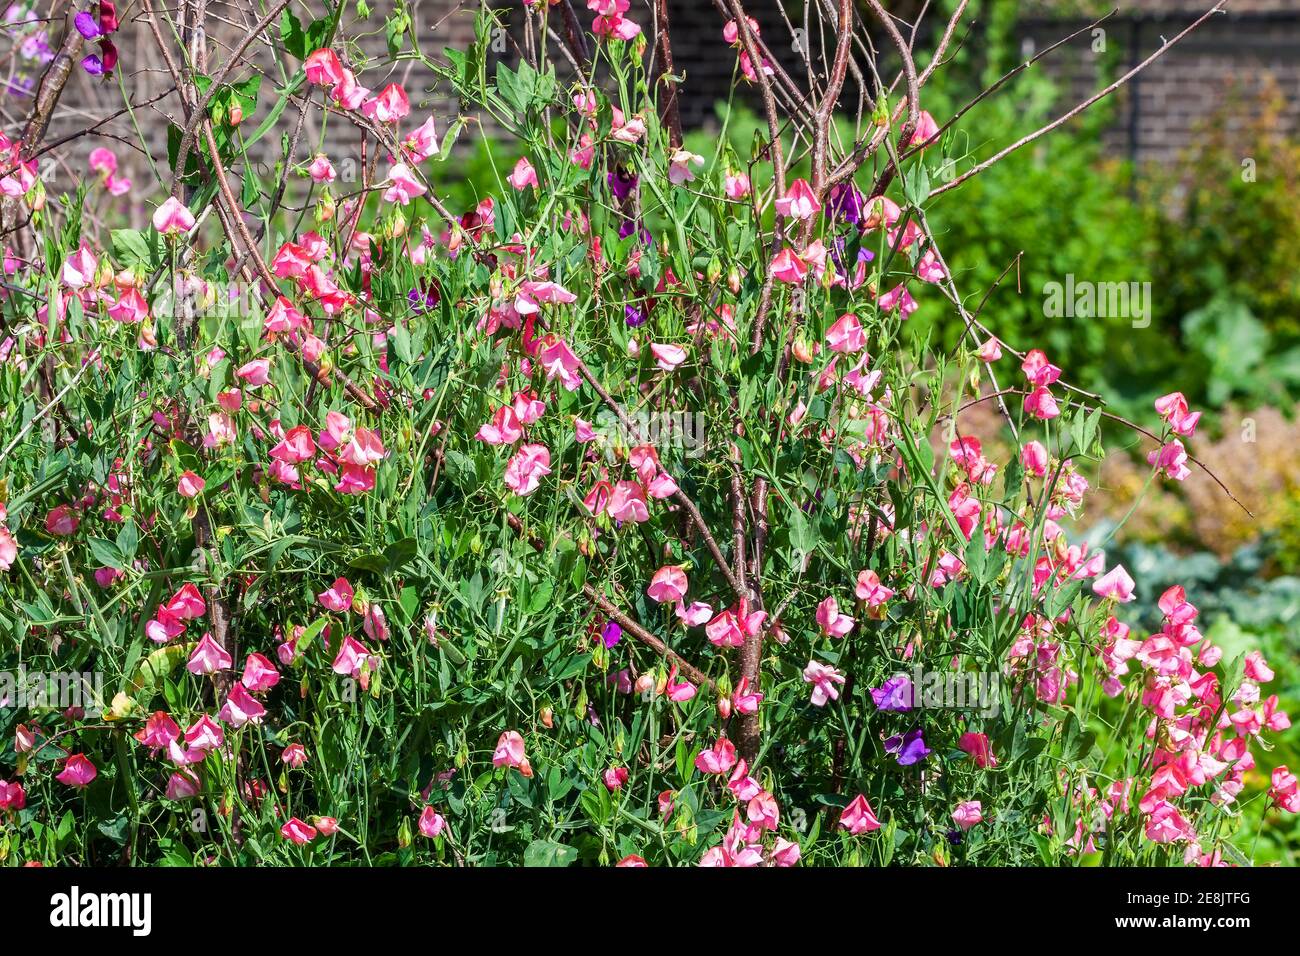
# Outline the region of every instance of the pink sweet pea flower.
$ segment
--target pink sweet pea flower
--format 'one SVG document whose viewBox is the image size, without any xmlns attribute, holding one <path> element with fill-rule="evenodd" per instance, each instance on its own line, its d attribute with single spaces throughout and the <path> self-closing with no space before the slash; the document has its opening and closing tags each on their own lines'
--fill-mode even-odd
<svg viewBox="0 0 1300 956">
<path fill-rule="evenodd" d="M 1281 765 L 1274 769 L 1271 775 L 1271 786 L 1268 792 L 1269 796 L 1279 808 L 1291 813 L 1300 813 L 1300 786 L 1294 773 L 1290 771 L 1286 765 Z"/>
<path fill-rule="evenodd" d="M 1112 570 L 1096 580 L 1093 584 L 1094 593 L 1103 598 L 1112 598 L 1121 603 L 1127 603 L 1134 600 L 1134 581 L 1122 565 L 1116 565 Z"/>
<path fill-rule="evenodd" d="M 1003 355 L 1001 345 L 996 337 L 990 337 L 981 346 L 977 354 L 978 358 L 985 363 L 991 363 L 999 360 Z"/>
<path fill-rule="evenodd" d="M 91 284 L 94 280 L 98 263 L 92 252 L 83 244 L 75 251 L 69 254 L 65 260 L 61 272 L 61 281 L 71 290 L 80 290 Z"/>
<path fill-rule="evenodd" d="M 921 147 L 938 133 L 938 125 L 932 116 L 928 111 L 922 110 L 917 120 L 916 128 L 908 144 L 912 147 Z"/>
<path fill-rule="evenodd" d="M 317 85 L 333 86 L 343 79 L 343 69 L 340 59 L 332 49 L 318 49 L 310 54 L 305 61 L 305 69 L 308 82 Z"/>
<path fill-rule="evenodd" d="M 749 677 L 742 677 L 732 695 L 731 704 L 737 714 L 755 714 L 764 697 L 762 693 L 750 693 L 749 688 Z"/>
<path fill-rule="evenodd" d="M 612 792 L 621 789 L 627 781 L 629 776 L 628 770 L 624 767 L 611 767 L 606 770 L 603 775 L 603 781 L 607 789 Z"/>
<path fill-rule="evenodd" d="M 493 767 L 509 767 L 518 769 L 526 776 L 531 776 L 531 768 L 525 750 L 525 742 L 522 736 L 516 731 L 504 731 L 499 738 L 492 759 Z"/>
<path fill-rule="evenodd" d="M 8 528 L 0 526 L 0 571 L 8 571 L 16 561 L 18 552 L 16 542 Z M 96 574 L 98 581 L 98 572 Z"/>
<path fill-rule="evenodd" d="M 668 172 L 668 178 L 673 185 L 682 185 L 695 179 L 694 173 L 690 170 L 690 165 L 701 166 L 705 163 L 703 157 L 683 149 L 677 149 L 672 155 Z"/>
<path fill-rule="evenodd" d="M 520 425 L 529 425 L 541 419 L 546 410 L 546 403 L 533 394 L 531 389 L 526 392 L 520 392 L 515 395 L 515 401 L 512 406 Z"/>
<path fill-rule="evenodd" d="M 224 730 L 208 715 L 204 714 L 199 718 L 185 731 L 185 741 L 188 748 L 192 751 L 201 753 L 219 748 L 224 744 Z"/>
<path fill-rule="evenodd" d="M 54 778 L 69 786 L 82 789 L 89 785 L 98 775 L 98 771 L 92 762 L 82 754 L 73 754 L 67 760 L 62 771 Z"/>
<path fill-rule="evenodd" d="M 686 607 L 683 602 L 679 601 L 675 610 L 676 616 L 689 627 L 694 627 L 703 624 L 712 619 L 713 613 L 711 606 L 702 602 L 694 602 Z"/>
<path fill-rule="evenodd" d="M 539 182 L 534 168 L 527 157 L 521 157 L 517 162 L 512 172 L 507 180 L 514 189 L 521 191 L 530 186 L 539 188 Z"/>
<path fill-rule="evenodd" d="M 250 653 L 247 658 L 241 682 L 250 692 L 255 693 L 263 692 L 275 686 L 280 678 L 279 673 L 270 660 L 260 653 Z"/>
<path fill-rule="evenodd" d="M 1035 440 L 1026 443 L 1021 449 L 1020 458 L 1021 463 L 1027 473 L 1042 478 L 1046 473 L 1048 465 L 1048 454 L 1045 447 L 1039 442 Z"/>
<path fill-rule="evenodd" d="M 352 71 L 346 68 L 341 68 L 341 77 L 333 86 L 331 94 L 335 101 L 345 110 L 357 110 L 366 102 L 371 90 L 358 84 Z"/>
<path fill-rule="evenodd" d="M 670 373 L 688 357 L 685 349 L 677 345 L 652 343 L 650 348 L 659 368 Z"/>
<path fill-rule="evenodd" d="M 613 16 L 597 16 L 593 22 L 592 30 L 595 35 L 623 41 L 630 41 L 640 34 L 641 30 L 639 25 L 619 15 Z"/>
<path fill-rule="evenodd" d="M 305 425 L 299 425 L 289 430 L 280 442 L 271 449 L 269 453 L 271 458 L 288 464 L 297 464 L 311 460 L 316 455 L 316 448 L 311 429 Z"/>
<path fill-rule="evenodd" d="M 301 743 L 294 742 L 288 745 L 281 754 L 281 760 L 288 766 L 295 769 L 301 768 L 307 761 L 308 757 L 306 750 Z"/>
<path fill-rule="evenodd" d="M 1173 432 L 1189 438 L 1194 432 L 1201 416 L 1200 412 L 1190 413 L 1186 400 L 1181 392 L 1173 392 L 1158 398 L 1155 402 L 1155 408 L 1162 418 L 1168 422 Z"/>
<path fill-rule="evenodd" d="M 280 828 L 282 836 L 297 845 L 303 845 L 317 838 L 318 832 L 316 828 L 294 816 Z"/>
<path fill-rule="evenodd" d="M 526 496 L 534 492 L 539 486 L 542 478 L 551 473 L 549 449 L 543 445 L 534 443 L 523 445 L 507 464 L 504 477 L 505 484 L 518 495 Z"/>
<path fill-rule="evenodd" d="M 864 795 L 858 794 L 846 807 L 840 817 L 839 824 L 854 836 L 880 829 L 881 825 Z"/>
<path fill-rule="evenodd" d="M 770 267 L 772 274 L 778 280 L 790 284 L 798 284 L 802 282 L 808 271 L 807 265 L 788 247 L 784 247 L 774 257 Z"/>
<path fill-rule="evenodd" d="M 554 339 L 540 351 L 538 357 L 545 371 L 547 380 L 559 378 L 562 386 L 568 391 L 576 391 L 580 386 L 582 380 L 579 371 L 579 361 L 564 341 L 559 339 Z"/>
<path fill-rule="evenodd" d="M 186 470 L 182 475 L 178 482 L 178 493 L 185 498 L 193 498 L 201 494 L 205 486 L 205 480 L 190 470 Z"/>
<path fill-rule="evenodd" d="M 414 162 L 422 162 L 438 152 L 438 146 L 434 116 L 429 116 L 421 125 L 414 130 L 402 141 L 402 145 L 408 152 Z"/>
<path fill-rule="evenodd" d="M 436 838 L 442 833 L 446 826 L 445 818 L 435 810 L 433 806 L 427 805 L 423 809 L 418 822 L 419 833 L 430 839 Z"/>
<path fill-rule="evenodd" d="M 1147 838 L 1157 843 L 1169 843 L 1187 841 L 1195 838 L 1195 832 L 1174 805 L 1162 800 L 1154 806 L 1146 822 L 1145 833 Z"/>
<path fill-rule="evenodd" d="M 1186 465 L 1188 456 L 1184 447 L 1180 440 L 1175 439 L 1148 455 L 1148 463 L 1161 470 L 1172 480 L 1181 481 L 1191 474 L 1190 470 Z"/>
<path fill-rule="evenodd" d="M 861 228 L 867 231 L 871 231 L 883 226 L 887 228 L 892 227 L 896 224 L 901 215 L 901 209 L 894 201 L 883 195 L 878 195 L 867 201 Z"/>
<path fill-rule="evenodd" d="M 231 667 L 233 662 L 230 654 L 206 632 L 192 652 L 186 667 L 192 673 L 199 675 L 210 675 L 227 668 Z"/>
<path fill-rule="evenodd" d="M 750 194 L 752 188 L 749 177 L 742 173 L 728 173 L 724 180 L 724 191 L 727 197 L 734 201 L 742 200 Z"/>
<path fill-rule="evenodd" d="M 969 754 L 976 766 L 982 769 L 997 766 L 997 762 L 992 754 L 990 741 L 985 733 L 966 732 L 960 738 L 958 744 L 959 749 Z"/>
<path fill-rule="evenodd" d="M 1043 351 L 1035 349 L 1025 355 L 1021 368 L 1029 382 L 1036 387 L 1045 387 L 1055 383 L 1059 379 L 1061 372 L 1060 368 L 1049 363 Z"/>
<path fill-rule="evenodd" d="M 892 290 L 878 297 L 877 302 L 880 309 L 886 313 L 898 307 L 900 315 L 904 319 L 916 312 L 919 307 L 902 282 Z"/>
<path fill-rule="evenodd" d="M 868 607 L 875 608 L 882 605 L 892 598 L 895 592 L 881 583 L 878 574 L 873 570 L 868 569 L 859 572 L 855 592 L 856 596 L 867 603 Z"/>
<path fill-rule="evenodd" d="M 837 601 L 833 596 L 829 596 L 819 603 L 816 612 L 816 619 L 824 634 L 831 637 L 842 638 L 851 631 L 855 623 L 854 619 L 839 613 Z"/>
<path fill-rule="evenodd" d="M 664 566 L 656 571 L 647 590 L 649 597 L 659 603 L 676 603 L 681 601 L 687 591 L 688 583 L 687 577 L 680 566 Z"/>
<path fill-rule="evenodd" d="M 605 510 L 615 521 L 630 521 L 638 523 L 649 520 L 649 513 L 644 493 L 640 485 L 633 481 L 618 481 L 608 499 Z"/>
<path fill-rule="evenodd" d="M 823 707 L 830 700 L 837 700 L 839 696 L 838 684 L 845 684 L 846 677 L 833 667 L 821 663 L 811 659 L 803 672 L 804 681 L 814 684 L 811 699 L 812 706 Z"/>
<path fill-rule="evenodd" d="M 338 577 L 333 583 L 329 589 L 317 595 L 318 602 L 327 609 L 336 612 L 344 612 L 351 608 L 354 598 L 354 590 L 346 578 Z"/>
<path fill-rule="evenodd" d="M 309 175 L 313 181 L 319 184 L 333 182 L 336 177 L 336 172 L 328 157 L 321 153 L 317 153 L 308 167 Z"/>
<path fill-rule="evenodd" d="M 409 99 L 403 87 L 396 83 L 391 83 L 363 106 L 363 113 L 381 123 L 396 122 L 406 117 L 410 111 Z"/>
<path fill-rule="evenodd" d="M 549 281 L 530 281 L 523 282 L 514 301 L 515 309 L 521 316 L 541 312 L 541 304 L 568 304 L 576 301 L 577 296 L 559 284 Z"/>
<path fill-rule="evenodd" d="M 195 227 L 196 221 L 193 215 L 177 198 L 169 196 L 157 209 L 152 219 L 152 223 L 157 231 L 163 235 L 178 234 L 186 234 Z"/>
<path fill-rule="evenodd" d="M 79 525 L 79 518 L 70 505 L 65 504 L 56 506 L 48 512 L 44 524 L 45 529 L 50 535 L 63 536 L 69 536 L 75 533 Z"/>
<path fill-rule="evenodd" d="M 1261 651 L 1257 650 L 1252 650 L 1245 655 L 1244 662 L 1244 676 L 1249 679 L 1261 683 L 1266 683 L 1273 680 L 1275 676 L 1274 670 L 1267 665 Z"/>
<path fill-rule="evenodd" d="M 344 637 L 340 644 L 339 650 L 331 666 L 332 670 L 337 674 L 355 679 L 361 679 L 363 675 L 363 669 L 373 671 L 377 660 L 371 656 L 367 648 L 353 637 L 349 635 Z"/>
<path fill-rule="evenodd" d="M 779 809 L 775 797 L 767 791 L 760 791 L 747 802 L 746 815 L 748 821 L 761 829 L 768 830 L 776 830 L 779 824 Z"/>
<path fill-rule="evenodd" d="M 1024 410 L 1032 416 L 1041 420 L 1049 420 L 1058 416 L 1060 412 L 1054 397 L 1046 386 L 1039 386 L 1024 398 Z"/>
<path fill-rule="evenodd" d="M 523 432 L 515 411 L 509 406 L 501 406 L 497 411 L 491 421 L 482 425 L 474 437 L 490 445 L 503 445 L 512 444 L 522 438 Z"/>
<path fill-rule="evenodd" d="M 128 288 L 121 293 L 117 301 L 108 308 L 109 317 L 116 321 L 128 324 L 133 324 L 141 322 L 148 317 L 148 308 L 145 300 L 138 290 L 134 288 Z"/>
<path fill-rule="evenodd" d="M 103 177 L 107 177 L 117 172 L 118 165 L 114 152 L 101 146 L 92 150 L 88 157 L 88 168 Z"/>
<path fill-rule="evenodd" d="M 162 711 L 157 711 L 147 719 L 144 728 L 134 734 L 134 738 L 144 746 L 155 751 L 166 749 L 180 738 L 180 728 L 168 714 Z"/>
<path fill-rule="evenodd" d="M 270 359 L 257 359 L 248 362 L 241 366 L 235 373 L 237 377 L 245 380 L 250 387 L 258 387 L 266 384 L 269 380 Z"/>
<path fill-rule="evenodd" d="M 221 705 L 221 712 L 216 715 L 236 730 L 248 723 L 258 723 L 266 714 L 266 708 L 252 697 L 243 684 L 235 684 L 226 697 L 226 703 Z"/>
<path fill-rule="evenodd" d="M 192 583 L 186 583 L 175 592 L 167 604 L 159 609 L 180 620 L 187 620 L 199 618 L 205 613 L 206 606 L 200 590 Z"/>
<path fill-rule="evenodd" d="M 737 755 L 735 745 L 725 737 L 720 737 L 711 748 L 701 751 L 696 757 L 695 766 L 700 772 L 708 774 L 726 774 L 737 764 Z"/>
<path fill-rule="evenodd" d="M 373 465 L 383 460 L 387 453 L 377 433 L 367 428 L 358 427 L 353 432 L 352 437 L 335 452 L 338 460 L 362 468 Z"/>
<path fill-rule="evenodd" d="M 406 165 L 402 163 L 396 163 L 390 168 L 389 175 L 387 180 L 390 184 L 383 194 L 384 201 L 397 203 L 404 206 L 425 193 L 426 189 L 422 184 L 418 182 Z"/>
<path fill-rule="evenodd" d="M 165 791 L 166 799 L 174 801 L 189 799 L 197 795 L 200 791 L 200 781 L 189 771 L 177 771 L 170 775 Z"/>
<path fill-rule="evenodd" d="M 810 219 L 820 210 L 821 206 L 809 183 L 801 178 L 791 183 L 783 196 L 775 201 L 775 206 L 778 213 L 783 216 L 798 220 Z"/>
<path fill-rule="evenodd" d="M 735 615 L 731 610 L 723 610 L 706 625 L 706 633 L 710 642 L 719 647 L 742 647 L 744 642 L 744 635 L 740 628 Z"/>
<path fill-rule="evenodd" d="M 983 821 L 981 800 L 961 802 L 954 810 L 951 815 L 955 823 L 964 831 Z"/>
<path fill-rule="evenodd" d="M 853 314 L 847 313 L 839 317 L 827 332 L 826 338 L 829 348 L 833 351 L 848 354 L 856 353 L 865 347 L 866 339 L 858 318 Z"/>
</svg>

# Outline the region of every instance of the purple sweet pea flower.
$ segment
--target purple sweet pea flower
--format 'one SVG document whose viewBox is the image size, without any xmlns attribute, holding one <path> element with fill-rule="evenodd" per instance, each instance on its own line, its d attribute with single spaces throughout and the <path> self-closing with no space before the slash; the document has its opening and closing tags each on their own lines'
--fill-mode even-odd
<svg viewBox="0 0 1300 956">
<path fill-rule="evenodd" d="M 96 17 L 87 11 L 84 11 L 77 14 L 74 20 L 75 27 L 85 39 L 95 39 L 101 35 L 101 30 Z"/>
<path fill-rule="evenodd" d="M 898 764 L 902 766 L 908 766 L 916 763 L 928 756 L 931 752 L 923 740 L 921 728 L 917 728 L 904 735 L 896 735 L 886 739 L 884 743 L 886 752 L 895 754 Z"/>
<path fill-rule="evenodd" d="M 864 198 L 860 190 L 851 182 L 839 184 L 832 188 L 826 210 L 828 216 L 833 219 L 841 216 L 850 224 L 857 225 L 861 221 L 864 202 Z"/>
<path fill-rule="evenodd" d="M 612 648 L 620 642 L 622 635 L 622 629 L 618 623 L 612 620 L 606 622 L 601 632 L 601 636 L 606 648 Z"/>
<path fill-rule="evenodd" d="M 420 313 L 433 308 L 438 304 L 438 296 L 431 290 L 427 292 L 423 292 L 419 289 L 413 288 L 408 293 L 408 301 L 413 312 Z"/>
<path fill-rule="evenodd" d="M 42 64 L 50 62 L 54 57 L 54 52 L 49 45 L 47 36 L 44 30 L 30 35 L 23 40 L 20 49 L 21 55 L 28 60 L 34 60 Z"/>
<path fill-rule="evenodd" d="M 630 328 L 638 328 L 646 322 L 647 317 L 643 310 L 629 304 L 625 306 L 625 319 L 626 325 Z"/>
<path fill-rule="evenodd" d="M 103 63 L 99 56 L 94 54 L 88 54 L 81 62 L 82 68 L 89 74 L 93 76 L 98 76 L 104 74 L 104 68 Z"/>
<path fill-rule="evenodd" d="M 913 687 L 909 679 L 904 675 L 896 675 L 877 688 L 871 689 L 871 695 L 878 709 L 884 711 L 908 712 L 912 709 L 914 697 Z"/>
<path fill-rule="evenodd" d="M 612 170 L 608 173 L 607 180 L 616 199 L 623 201 L 629 197 L 638 184 L 638 177 L 634 174 L 625 174 L 620 170 Z"/>
</svg>

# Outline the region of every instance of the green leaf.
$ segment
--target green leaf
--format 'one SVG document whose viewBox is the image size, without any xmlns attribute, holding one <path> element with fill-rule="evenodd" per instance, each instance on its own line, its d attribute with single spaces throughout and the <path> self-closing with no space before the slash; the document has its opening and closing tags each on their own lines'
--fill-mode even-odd
<svg viewBox="0 0 1300 956">
<path fill-rule="evenodd" d="M 124 570 L 129 563 L 116 544 L 105 539 L 93 536 L 88 538 L 88 545 L 92 555 L 99 564 L 117 570 Z"/>
<path fill-rule="evenodd" d="M 524 851 L 524 866 L 529 867 L 565 867 L 570 865 L 577 859 L 578 853 L 577 849 L 564 844 L 546 840 L 534 840 Z"/>
</svg>

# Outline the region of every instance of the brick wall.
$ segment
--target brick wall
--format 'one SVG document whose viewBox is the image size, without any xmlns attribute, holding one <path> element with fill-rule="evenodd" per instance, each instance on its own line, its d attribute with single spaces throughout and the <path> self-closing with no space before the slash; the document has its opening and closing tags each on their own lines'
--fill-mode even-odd
<svg viewBox="0 0 1300 956">
<path fill-rule="evenodd" d="M 1282 99 L 1281 132 L 1300 135 L 1300 3 L 1295 0 L 1240 0 L 1229 5 L 1230 14 L 1212 17 L 1117 92 L 1116 120 L 1105 139 L 1111 152 L 1141 162 L 1169 162 L 1196 144 L 1198 129 L 1205 116 L 1230 102 L 1247 110 L 1257 109 L 1261 93 L 1278 93 Z M 1149 56 L 1206 10 L 1206 0 L 1145 0 L 1120 4 L 1120 15 L 1104 24 L 1107 44 L 1118 44 L 1123 52 L 1119 68 L 1122 73 Z M 1098 59 L 1091 51 L 1091 37 L 1087 35 L 1040 61 L 1077 102 L 1109 81 L 1098 73 Z M 1040 18 L 1022 24 L 1024 51 L 1040 48 L 1090 21 L 1071 19 L 1063 21 Z"/>
<path fill-rule="evenodd" d="M 1195 142 L 1196 123 L 1235 87 L 1250 92 L 1272 82 L 1285 98 L 1284 125 L 1292 134 L 1300 130 L 1300 0 L 1233 0 L 1230 15 L 1216 17 L 1170 51 L 1119 96 L 1117 121 L 1106 137 L 1112 152 L 1142 160 L 1167 161 Z M 715 103 L 727 95 L 737 58 L 720 38 L 724 20 L 709 0 L 669 0 L 676 69 L 684 78 L 679 101 L 684 123 L 691 128 L 715 123 Z M 1108 43 L 1119 44 L 1130 63 L 1146 56 L 1205 8 L 1207 0 L 1130 0 L 1119 3 L 1121 13 L 1106 24 Z M 86 153 L 96 145 L 111 145 L 139 188 L 126 202 L 138 203 L 153 191 L 151 169 L 142 152 L 129 145 L 137 137 L 129 116 L 102 125 L 99 137 L 83 137 L 64 151 L 51 188 L 64 189 L 84 175 Z M 125 83 L 137 103 L 166 91 L 172 85 L 145 26 L 130 19 L 119 39 Z M 75 73 L 47 142 L 71 133 L 121 107 L 117 84 Z M 413 7 L 424 49 L 439 56 L 445 46 L 464 47 L 472 36 L 475 5 L 461 0 L 427 0 Z M 429 71 L 410 60 L 367 74 L 372 87 L 397 79 L 405 84 L 418 110 L 434 112 L 442 129 L 457 111 L 456 103 L 424 93 L 433 83 Z M 1085 36 L 1042 62 L 1079 99 L 1099 86 L 1097 61 Z M 790 40 L 790 30 L 775 0 L 749 0 L 749 5 L 775 55 L 798 82 L 806 84 L 805 68 Z M 211 0 L 210 36 L 214 62 L 221 63 L 228 49 L 242 40 L 256 16 L 247 2 Z M 1021 26 L 1023 41 L 1039 49 L 1082 23 L 1061 13 L 1064 3 L 1025 5 L 1030 17 Z M 323 139 L 317 113 L 309 111 L 304 127 L 299 163 L 321 144 L 334 156 L 355 154 L 358 134 L 338 117 L 329 122 Z M 174 94 L 139 111 L 136 118 L 154 157 L 165 158 L 168 118 L 180 118 L 179 102 Z M 360 47 L 378 61 L 386 57 L 382 29 L 387 0 L 372 0 L 373 14 L 364 25 L 352 20 L 353 4 L 343 25 L 345 36 L 369 32 Z M 275 129 L 250 151 L 252 160 L 269 170 L 281 155 L 281 134 L 292 129 L 298 112 L 290 108 Z M 252 45 L 269 100 L 280 81 L 279 68 L 264 43 Z M 25 111 L 25 103 L 11 97 L 5 104 L 6 130 L 13 132 Z M 631 15 L 650 33 L 653 23 L 648 0 L 632 0 Z M 502 0 L 514 34 L 520 36 L 524 13 L 518 0 Z M 819 37 L 814 24 L 810 47 L 834 43 L 834 36 Z M 579 20 L 588 26 L 592 15 L 577 1 Z M 265 115 L 265 105 L 245 126 L 254 129 Z M 740 93 L 758 106 L 752 89 Z M 506 50 L 507 61 L 518 59 L 514 50 Z"/>
</svg>

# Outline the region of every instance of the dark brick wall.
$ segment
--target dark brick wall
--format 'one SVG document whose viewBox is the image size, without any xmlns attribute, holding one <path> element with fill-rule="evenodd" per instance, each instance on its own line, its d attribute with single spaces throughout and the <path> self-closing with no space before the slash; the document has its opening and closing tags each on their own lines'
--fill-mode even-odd
<svg viewBox="0 0 1300 956">
<path fill-rule="evenodd" d="M 1300 132 L 1300 0 L 1233 0 L 1230 15 L 1216 17 L 1161 58 L 1129 88 L 1118 93 L 1117 120 L 1105 140 L 1114 154 L 1164 162 L 1195 143 L 1197 123 L 1235 88 L 1250 92 L 1272 83 L 1285 99 L 1284 129 Z M 726 97 L 736 65 L 736 52 L 722 41 L 723 18 L 709 0 L 668 0 L 677 72 L 684 77 L 679 103 L 686 125 L 705 128 L 716 122 L 715 102 Z M 1183 28 L 1208 0 L 1128 0 L 1106 26 L 1108 44 L 1119 44 L 1127 63 L 1141 59 Z M 130 119 L 124 116 L 99 129 L 112 138 L 83 137 L 62 153 L 51 188 L 63 190 L 84 176 L 86 154 L 97 144 L 111 145 L 139 188 L 126 202 L 138 204 L 153 191 L 151 170 L 142 153 L 125 144 L 136 137 Z M 130 20 L 119 39 L 127 88 L 137 102 L 161 93 L 171 85 L 146 27 Z M 464 0 L 427 0 L 413 7 L 423 45 L 438 56 L 446 46 L 464 47 L 472 37 L 475 5 Z M 122 104 L 116 86 L 76 73 L 48 139 L 55 140 L 115 111 Z M 1077 101 L 1103 82 L 1086 36 L 1041 62 Z M 807 84 L 806 70 L 790 39 L 790 30 L 775 0 L 749 0 L 748 4 L 774 54 L 802 87 Z M 404 82 L 418 108 L 433 112 L 443 129 L 456 112 L 456 103 L 423 95 L 433 78 L 420 64 L 408 60 L 367 76 L 375 88 L 392 79 Z M 210 36 L 215 62 L 244 37 L 256 14 L 241 0 L 212 0 Z M 1031 17 L 1021 25 L 1022 39 L 1038 50 L 1082 23 L 1060 15 L 1064 2 L 1024 6 Z M 136 116 L 154 157 L 166 157 L 166 120 L 182 115 L 174 93 Z M 387 0 L 371 0 L 375 12 L 366 24 L 344 21 L 344 34 L 371 33 L 360 46 L 377 60 L 386 57 L 382 29 Z M 297 111 L 289 109 L 276 129 L 251 150 L 253 160 L 270 166 L 279 158 L 281 133 L 292 128 Z M 356 153 L 357 135 L 337 116 L 328 125 L 323 147 L 335 157 Z M 264 43 L 252 46 L 267 89 L 279 84 L 278 68 Z M 322 141 L 318 114 L 308 112 L 299 163 Z M 631 14 L 649 34 L 653 23 L 648 0 L 632 0 Z M 16 129 L 26 106 L 12 97 L 6 104 L 7 131 Z M 519 0 L 504 2 L 516 36 L 524 19 Z M 814 21 L 808 42 L 813 52 L 836 38 L 819 35 Z M 592 14 L 577 0 L 578 19 L 589 27 Z M 254 129 L 265 115 L 265 105 L 245 127 Z M 739 94 L 758 106 L 752 89 Z"/>
<path fill-rule="evenodd" d="M 1116 92 L 1116 119 L 1104 141 L 1111 152 L 1138 161 L 1170 162 L 1196 145 L 1200 127 L 1208 115 L 1225 107 L 1258 110 L 1262 94 L 1278 94 L 1282 101 L 1279 131 L 1293 136 L 1300 132 L 1300 1 L 1256 0 L 1230 4 L 1231 14 L 1212 17 Z M 1151 55 L 1206 10 L 1205 0 L 1147 0 L 1121 5 L 1121 15 L 1104 24 L 1107 44 L 1117 44 L 1122 53 L 1116 73 L 1102 75 L 1088 35 L 1040 61 L 1076 102 Z M 1088 22 L 1080 20 L 1057 21 L 1042 19 L 1022 25 L 1023 52 L 1042 47 Z"/>
</svg>

